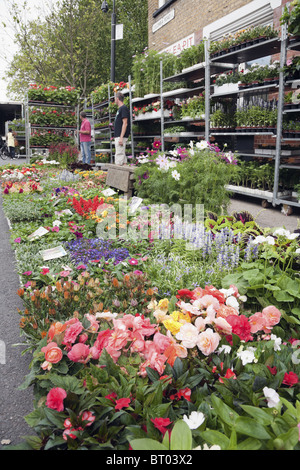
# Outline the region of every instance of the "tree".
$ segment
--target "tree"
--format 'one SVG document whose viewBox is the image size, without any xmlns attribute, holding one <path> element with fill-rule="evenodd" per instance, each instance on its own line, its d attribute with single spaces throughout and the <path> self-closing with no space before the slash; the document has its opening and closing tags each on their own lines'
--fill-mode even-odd
<svg viewBox="0 0 300 470">
<path fill-rule="evenodd" d="M 15 55 L 12 63 L 6 74 L 9 84 L 8 89 L 11 94 L 20 99 L 24 94 L 29 84 L 33 82 L 48 85 L 64 86 L 69 85 L 80 89 L 82 97 L 87 97 L 95 87 L 109 81 L 110 73 L 111 15 L 102 13 L 100 6 L 100 0 L 57 0 L 55 5 L 49 6 L 49 12 L 44 20 L 37 19 L 26 22 L 22 19 L 22 12 L 12 0 L 12 8 L 14 13 L 15 35 L 19 50 Z M 116 54 L 116 81 L 126 80 L 130 73 L 133 55 L 142 51 L 147 44 L 147 0 L 117 0 L 117 14 L 118 22 L 124 24 L 124 40 L 117 41 Z M 112 8 L 112 0 L 108 5 Z M 24 8 L 28 5 L 24 1 Z"/>
</svg>

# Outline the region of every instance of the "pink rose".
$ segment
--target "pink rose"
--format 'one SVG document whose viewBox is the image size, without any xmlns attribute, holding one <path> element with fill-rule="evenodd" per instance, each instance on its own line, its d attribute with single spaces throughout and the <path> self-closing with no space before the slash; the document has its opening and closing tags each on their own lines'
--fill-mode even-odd
<svg viewBox="0 0 300 470">
<path fill-rule="evenodd" d="M 46 405 L 49 408 L 57 411 L 60 412 L 64 410 L 64 406 L 63 401 L 67 396 L 67 394 L 65 390 L 59 387 L 55 388 L 52 388 L 49 392 L 47 396 Z"/>
<path fill-rule="evenodd" d="M 85 363 L 89 360 L 88 359 L 90 353 L 89 346 L 82 343 L 76 343 L 69 352 L 68 354 L 68 358 L 72 361 L 74 362 Z"/>
</svg>

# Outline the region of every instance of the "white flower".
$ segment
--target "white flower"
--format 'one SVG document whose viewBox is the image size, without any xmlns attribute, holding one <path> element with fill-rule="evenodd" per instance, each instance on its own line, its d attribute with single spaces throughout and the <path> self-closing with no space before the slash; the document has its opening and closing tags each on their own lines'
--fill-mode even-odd
<svg viewBox="0 0 300 470">
<path fill-rule="evenodd" d="M 203 446 L 203 450 L 221 450 L 221 447 L 218 445 L 213 445 L 210 447 L 205 443 Z M 194 450 L 202 450 L 200 445 L 193 449 Z"/>
<path fill-rule="evenodd" d="M 229 296 L 226 300 L 226 305 L 231 307 L 238 311 L 239 311 L 239 304 L 235 296 Z"/>
<path fill-rule="evenodd" d="M 270 236 L 268 236 L 266 237 L 266 241 L 269 245 L 273 245 L 275 244 L 275 240 L 274 237 Z"/>
<path fill-rule="evenodd" d="M 58 226 L 60 226 L 62 222 L 58 220 L 55 220 L 53 223 L 53 227 Z"/>
<path fill-rule="evenodd" d="M 199 334 L 199 332 L 197 328 L 193 325 L 189 323 L 187 323 L 182 326 L 180 330 L 176 335 L 176 339 L 182 341 L 182 345 L 186 347 L 187 348 L 192 348 L 196 346 L 198 340 Z"/>
<path fill-rule="evenodd" d="M 274 340 L 274 351 L 282 350 L 280 346 L 282 342 L 282 339 L 273 334 L 271 334 L 271 338 L 269 339 Z"/>
<path fill-rule="evenodd" d="M 297 248 L 295 252 L 296 254 L 300 254 L 300 248 Z"/>
<path fill-rule="evenodd" d="M 192 411 L 188 418 L 186 415 L 183 415 L 183 420 L 188 426 L 191 430 L 196 429 L 205 421 L 205 416 L 202 412 Z"/>
<path fill-rule="evenodd" d="M 250 347 L 245 350 L 238 352 L 237 355 L 241 360 L 243 365 L 254 362 L 255 360 L 255 356 L 254 352 L 256 349 L 257 348 L 252 348 Z"/>
<path fill-rule="evenodd" d="M 208 142 L 204 141 L 200 141 L 202 142 L 197 142 L 196 145 L 197 148 L 201 150 L 203 150 L 207 148 L 208 148 L 209 145 Z"/>
<path fill-rule="evenodd" d="M 280 398 L 278 394 L 274 389 L 266 387 L 264 387 L 263 390 L 263 392 L 268 402 L 268 407 L 270 408 L 275 407 L 279 404 L 280 400 Z"/>
<path fill-rule="evenodd" d="M 117 313 L 105 312 L 97 312 L 95 315 L 96 319 L 103 319 L 108 320 L 106 321 L 112 320 L 118 316 L 118 314 Z"/>
<path fill-rule="evenodd" d="M 217 351 L 218 354 L 222 353 L 224 351 L 225 354 L 229 354 L 231 350 L 231 347 L 228 345 L 222 345 Z"/>
<path fill-rule="evenodd" d="M 266 237 L 265 237 L 261 235 L 257 236 L 252 242 L 253 244 L 257 244 L 262 243 L 266 241 Z"/>
<path fill-rule="evenodd" d="M 273 233 L 273 235 L 282 236 L 283 236 L 289 239 L 290 240 L 296 239 L 299 235 L 299 233 L 291 233 L 290 231 L 283 228 L 278 228 L 280 229 L 276 229 Z"/>
<path fill-rule="evenodd" d="M 172 176 L 177 182 L 180 178 L 180 174 L 176 171 L 178 170 L 173 170 L 172 172 Z"/>
</svg>

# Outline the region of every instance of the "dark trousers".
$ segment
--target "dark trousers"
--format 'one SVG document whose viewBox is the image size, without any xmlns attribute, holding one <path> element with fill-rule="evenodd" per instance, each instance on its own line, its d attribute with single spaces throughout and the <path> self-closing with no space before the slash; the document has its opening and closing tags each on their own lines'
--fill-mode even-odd
<svg viewBox="0 0 300 470">
<path fill-rule="evenodd" d="M 15 147 L 9 147 L 9 151 L 10 155 L 11 158 L 15 158 Z"/>
</svg>

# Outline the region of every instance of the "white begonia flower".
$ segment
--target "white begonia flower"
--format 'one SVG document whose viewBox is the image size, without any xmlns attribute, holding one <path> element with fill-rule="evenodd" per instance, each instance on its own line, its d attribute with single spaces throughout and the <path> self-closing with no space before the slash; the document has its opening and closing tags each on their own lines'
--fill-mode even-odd
<svg viewBox="0 0 300 470">
<path fill-rule="evenodd" d="M 238 311 L 239 311 L 239 305 L 238 301 L 235 296 L 229 296 L 226 300 L 225 302 L 227 306 L 229 306 L 233 308 Z"/>
<path fill-rule="evenodd" d="M 205 415 L 201 412 L 193 411 L 188 417 L 185 415 L 183 415 L 183 421 L 188 425 L 189 429 L 193 430 L 196 429 L 201 426 L 201 425 L 205 420 Z"/>
<path fill-rule="evenodd" d="M 220 292 L 224 294 L 226 298 L 230 296 L 234 295 L 235 290 L 233 288 L 229 288 L 227 289 L 220 289 Z"/>
<path fill-rule="evenodd" d="M 194 348 L 196 345 L 199 338 L 199 332 L 197 328 L 193 325 L 189 323 L 183 324 L 180 330 L 176 335 L 175 338 L 183 342 L 181 344 L 187 348 Z"/>
<path fill-rule="evenodd" d="M 295 252 L 296 254 L 300 254 L 300 248 L 297 248 Z"/>
<path fill-rule="evenodd" d="M 271 408 L 276 407 L 280 402 L 280 398 L 278 394 L 274 389 L 266 387 L 264 387 L 263 390 L 264 395 L 266 398 L 268 402 L 268 407 Z"/>
<path fill-rule="evenodd" d="M 271 334 L 271 338 L 269 339 L 274 340 L 274 351 L 282 350 L 280 346 L 282 342 L 282 339 L 273 334 Z"/>
<path fill-rule="evenodd" d="M 237 356 L 241 359 L 243 365 L 254 362 L 255 360 L 255 356 L 254 351 L 255 353 L 256 348 L 252 348 L 250 347 L 246 349 L 239 352 L 237 352 Z"/>
</svg>

